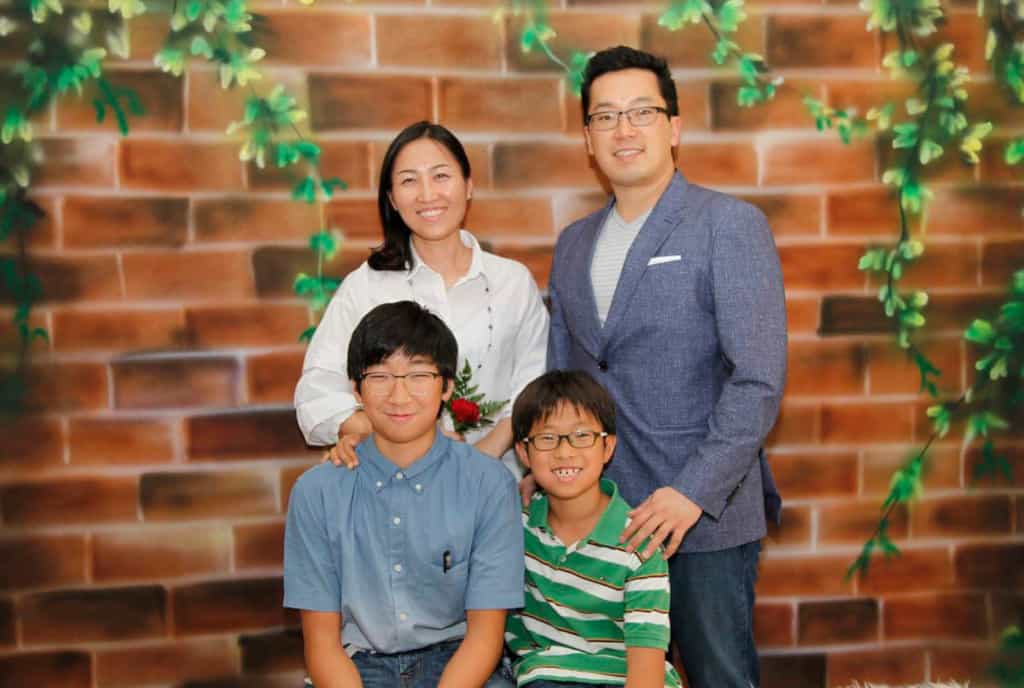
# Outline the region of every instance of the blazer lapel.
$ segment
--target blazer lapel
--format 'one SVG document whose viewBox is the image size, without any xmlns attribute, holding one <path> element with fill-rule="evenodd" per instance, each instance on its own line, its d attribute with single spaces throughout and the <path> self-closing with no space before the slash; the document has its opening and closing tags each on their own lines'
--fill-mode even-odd
<svg viewBox="0 0 1024 688">
<path fill-rule="evenodd" d="M 644 273 L 647 269 L 649 260 L 654 256 L 673 230 L 677 227 L 682 218 L 688 184 L 680 173 L 676 172 L 672 180 L 638 234 L 629 250 L 618 282 L 615 290 L 607 319 L 601 333 L 601 353 L 603 354 L 616 328 L 629 310 L 629 303 Z"/>
<path fill-rule="evenodd" d="M 596 358 L 600 348 L 600 337 L 601 327 L 598 317 L 591 273 L 591 267 L 598 235 L 613 205 L 610 199 L 608 203 L 600 213 L 596 214 L 577 240 L 567 261 L 567 277 L 564 282 L 570 291 L 564 298 L 571 299 L 572 307 L 565 310 L 573 312 L 571 328 L 582 346 Z"/>
</svg>

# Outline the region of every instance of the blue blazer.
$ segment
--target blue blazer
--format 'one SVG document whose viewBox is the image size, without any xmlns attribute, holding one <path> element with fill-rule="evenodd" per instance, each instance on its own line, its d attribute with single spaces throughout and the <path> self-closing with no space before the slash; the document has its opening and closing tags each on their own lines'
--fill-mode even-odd
<svg viewBox="0 0 1024 688">
<path fill-rule="evenodd" d="M 781 504 L 761 447 L 776 419 L 786 375 L 786 314 L 780 262 L 766 218 L 755 206 L 689 183 L 678 172 L 652 212 L 629 250 L 604 327 L 599 322 L 590 273 L 596 240 L 613 203 L 571 225 L 562 232 L 557 242 L 549 288 L 552 313 L 548 352 L 548 369 L 586 369 L 609 390 L 616 403 L 618 446 L 605 474 L 617 482 L 624 499 L 636 506 L 662 485 L 674 487 L 701 507 L 704 513 L 684 539 L 681 552 L 712 551 L 740 545 L 765 536 L 767 515 L 776 520 Z"/>
</svg>

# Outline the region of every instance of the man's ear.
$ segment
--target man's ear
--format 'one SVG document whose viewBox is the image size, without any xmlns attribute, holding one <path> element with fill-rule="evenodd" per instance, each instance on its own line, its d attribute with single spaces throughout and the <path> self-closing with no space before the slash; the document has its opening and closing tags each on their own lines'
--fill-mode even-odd
<svg viewBox="0 0 1024 688">
<path fill-rule="evenodd" d="M 604 449 L 603 464 L 607 464 L 612 458 L 617 441 L 615 434 L 610 434 L 604 438 Z"/>
<path fill-rule="evenodd" d="M 589 155 L 593 156 L 594 154 L 590 135 L 589 126 L 584 126 L 583 131 L 585 142 L 586 148 Z M 676 142 L 672 145 L 676 145 L 678 142 L 678 132 L 676 135 Z"/>
<path fill-rule="evenodd" d="M 517 456 L 522 465 L 528 469 L 530 468 L 530 460 L 526 444 L 520 441 L 514 443 L 514 448 Z"/>
<path fill-rule="evenodd" d="M 681 126 L 681 119 L 679 115 L 670 117 L 670 124 L 672 131 L 671 144 L 673 148 L 679 145 Z"/>
<path fill-rule="evenodd" d="M 359 404 L 363 404 L 363 400 L 359 390 L 359 383 L 353 379 L 351 382 L 353 394 L 356 400 Z"/>
<path fill-rule="evenodd" d="M 445 383 L 444 391 L 442 393 L 442 401 L 447 402 L 451 397 L 454 391 L 454 380 L 448 379 Z"/>
</svg>

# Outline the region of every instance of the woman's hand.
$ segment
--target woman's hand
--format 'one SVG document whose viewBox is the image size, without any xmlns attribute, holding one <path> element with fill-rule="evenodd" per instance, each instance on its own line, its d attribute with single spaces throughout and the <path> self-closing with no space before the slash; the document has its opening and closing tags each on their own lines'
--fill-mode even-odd
<svg viewBox="0 0 1024 688">
<path fill-rule="evenodd" d="M 453 430 L 449 430 L 439 423 L 438 426 L 442 434 L 447 437 L 453 440 L 460 442 L 464 442 L 465 438 L 463 434 L 458 433 Z"/>
<path fill-rule="evenodd" d="M 512 438 L 511 419 L 507 417 L 496 423 L 492 429 L 483 437 L 474 444 L 475 448 L 487 455 L 500 459 L 505 452 L 512 446 Z"/>
<path fill-rule="evenodd" d="M 336 466 L 343 466 L 351 470 L 359 466 L 359 461 L 355 451 L 356 446 L 372 433 L 372 426 L 364 411 L 358 410 L 339 426 L 338 442 L 326 451 L 322 459 L 323 462 L 329 461 Z"/>
</svg>

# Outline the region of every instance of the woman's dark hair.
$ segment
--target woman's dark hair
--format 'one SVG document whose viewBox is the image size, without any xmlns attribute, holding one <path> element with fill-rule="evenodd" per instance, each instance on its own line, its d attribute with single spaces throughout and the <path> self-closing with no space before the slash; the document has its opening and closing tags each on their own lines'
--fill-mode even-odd
<svg viewBox="0 0 1024 688">
<path fill-rule="evenodd" d="M 397 352 L 409 357 L 422 356 L 431 359 L 436 365 L 445 385 L 454 378 L 457 365 L 458 346 L 454 335 L 441 319 L 414 301 L 400 301 L 380 305 L 368 312 L 359 322 L 353 332 L 348 346 L 347 367 L 348 377 L 355 382 L 359 390 L 364 372 L 371 366 L 381 363 Z"/>
<path fill-rule="evenodd" d="M 614 436 L 616 429 L 616 413 L 614 403 L 608 391 L 584 370 L 554 370 L 546 373 L 530 382 L 516 398 L 512 413 L 512 429 L 515 442 L 520 442 L 528 436 L 536 423 L 544 421 L 562 405 L 567 404 L 582 412 L 590 413 L 600 424 L 601 430 Z"/>
<path fill-rule="evenodd" d="M 666 61 L 652 54 L 625 46 L 619 46 L 600 51 L 592 56 L 586 66 L 581 91 L 581 101 L 584 125 L 586 125 L 590 102 L 590 89 L 594 80 L 607 73 L 631 69 L 640 69 L 650 71 L 656 76 L 660 93 L 665 101 L 669 117 L 677 116 L 679 112 L 676 88 Z"/>
<path fill-rule="evenodd" d="M 411 231 L 391 203 L 389 195 L 392 189 L 392 174 L 397 156 L 406 145 L 417 139 L 428 138 L 441 144 L 454 156 L 465 179 L 471 179 L 470 163 L 464 147 L 455 135 L 445 127 L 425 121 L 421 121 L 407 127 L 396 136 L 389 146 L 383 159 L 378 182 L 378 209 L 384 237 L 383 243 L 372 251 L 368 261 L 369 267 L 375 270 L 401 271 L 411 268 L 410 236 Z"/>
</svg>

